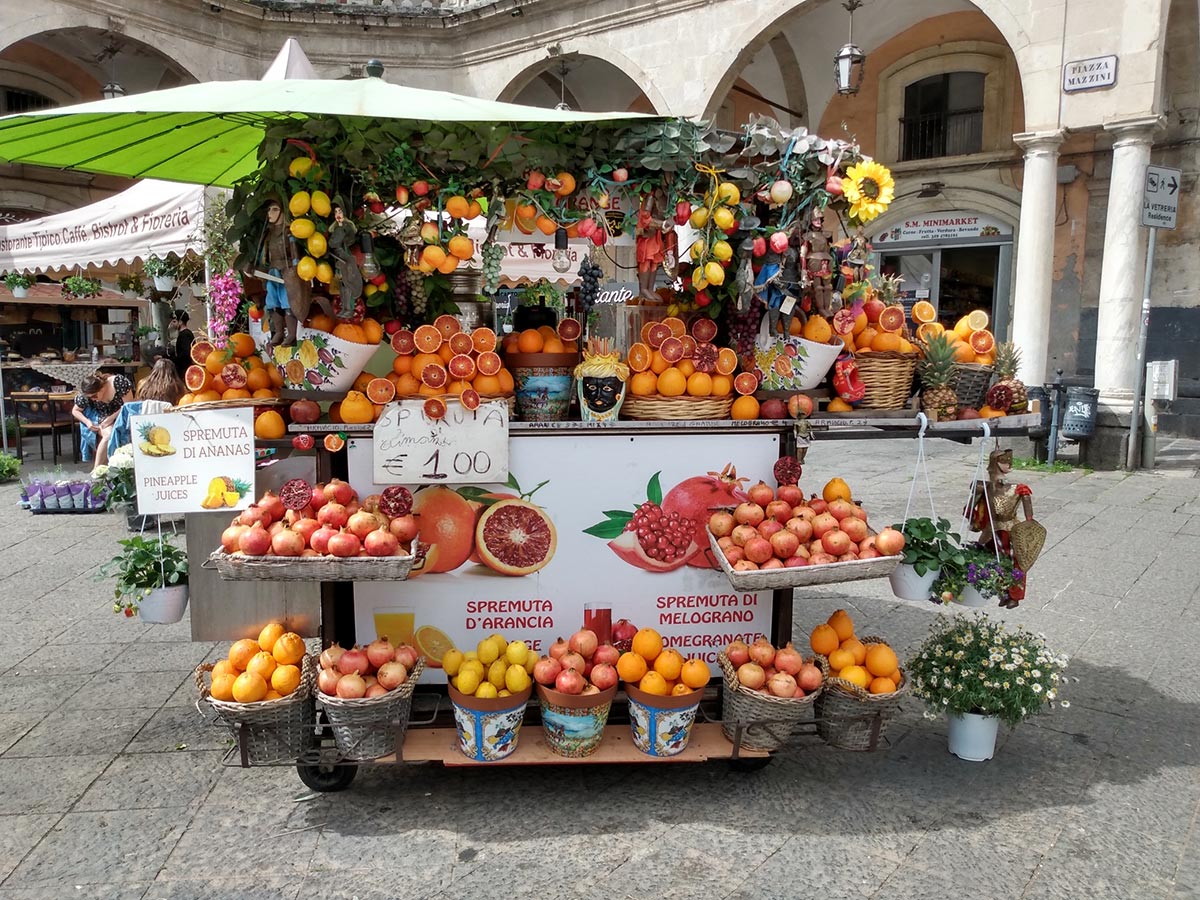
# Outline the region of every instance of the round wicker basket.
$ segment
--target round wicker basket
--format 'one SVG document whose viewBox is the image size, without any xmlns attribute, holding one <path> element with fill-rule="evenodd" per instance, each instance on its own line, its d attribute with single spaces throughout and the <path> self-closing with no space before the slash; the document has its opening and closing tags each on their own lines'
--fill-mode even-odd
<svg viewBox="0 0 1200 900">
<path fill-rule="evenodd" d="M 412 697 L 425 666 L 425 659 L 421 657 L 410 672 L 405 683 L 383 696 L 375 698 L 347 699 L 316 693 L 316 702 L 323 709 L 331 727 L 337 749 L 344 759 L 358 761 L 375 759 L 394 752 L 398 755 L 408 726 Z"/>
<path fill-rule="evenodd" d="M 723 713 L 722 731 L 729 740 L 735 740 L 737 726 L 742 725 L 741 746 L 751 750 L 772 751 L 778 749 L 788 741 L 796 725 L 802 721 L 812 719 L 816 702 L 824 690 L 824 685 L 802 698 L 780 698 L 747 689 L 740 684 L 734 667 L 723 651 L 718 654 L 718 662 L 724 676 Z M 828 675 L 828 664 L 824 657 L 818 656 L 808 660 L 820 668 L 824 677 Z"/>
<path fill-rule="evenodd" d="M 985 395 L 991 384 L 994 371 L 994 367 L 968 363 L 957 363 L 953 368 L 951 387 L 955 392 L 960 406 L 979 408 L 984 401 Z"/>
<path fill-rule="evenodd" d="M 237 399 L 197 402 L 169 408 L 171 412 L 188 411 L 195 411 L 252 407 L 275 407 L 288 405 L 290 401 L 277 398 L 245 398 Z"/>
<path fill-rule="evenodd" d="M 681 420 L 716 420 L 728 418 L 734 400 L 732 396 L 718 398 L 681 396 L 677 397 L 667 397 L 659 395 L 650 396 L 627 396 L 621 408 L 621 418 L 646 421 Z"/>
<path fill-rule="evenodd" d="M 902 669 L 901 682 L 892 694 L 872 694 L 853 683 L 836 677 L 827 677 L 823 690 L 815 705 L 818 735 L 831 746 L 849 751 L 868 751 L 876 749 L 909 686 L 909 679 Z M 860 636 L 859 640 L 865 645 L 873 643 L 885 643 L 884 639 L 876 636 Z"/>
<path fill-rule="evenodd" d="M 918 354 L 904 354 L 893 351 L 876 352 L 872 351 L 855 354 L 855 360 L 860 377 L 866 389 L 865 395 L 858 406 L 869 409 L 900 409 L 906 406 L 912 394 L 913 379 L 918 359 Z"/>
</svg>

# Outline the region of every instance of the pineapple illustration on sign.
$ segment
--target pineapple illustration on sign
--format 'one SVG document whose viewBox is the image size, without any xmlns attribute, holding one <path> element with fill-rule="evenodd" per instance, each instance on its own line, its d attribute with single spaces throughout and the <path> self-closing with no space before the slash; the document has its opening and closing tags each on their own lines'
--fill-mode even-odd
<svg viewBox="0 0 1200 900">
<path fill-rule="evenodd" d="M 177 452 L 171 444 L 171 436 L 167 429 L 151 422 L 141 425 L 139 431 L 140 438 L 139 448 L 145 456 L 156 457 L 164 457 L 173 455 Z"/>
<path fill-rule="evenodd" d="M 214 478 L 210 481 L 205 497 L 201 504 L 201 508 L 211 510 L 236 507 L 240 500 L 250 489 L 250 485 L 244 482 L 223 476 Z"/>
</svg>

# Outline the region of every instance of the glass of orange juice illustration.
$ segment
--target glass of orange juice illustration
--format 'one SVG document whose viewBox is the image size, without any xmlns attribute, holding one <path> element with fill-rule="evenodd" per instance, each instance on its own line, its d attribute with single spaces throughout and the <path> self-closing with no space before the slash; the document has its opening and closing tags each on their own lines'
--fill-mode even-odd
<svg viewBox="0 0 1200 900">
<path fill-rule="evenodd" d="M 413 610 L 395 609 L 388 608 L 374 612 L 374 624 L 377 637 L 386 636 L 393 645 L 406 644 L 412 644 L 415 622 L 415 614 Z"/>
</svg>

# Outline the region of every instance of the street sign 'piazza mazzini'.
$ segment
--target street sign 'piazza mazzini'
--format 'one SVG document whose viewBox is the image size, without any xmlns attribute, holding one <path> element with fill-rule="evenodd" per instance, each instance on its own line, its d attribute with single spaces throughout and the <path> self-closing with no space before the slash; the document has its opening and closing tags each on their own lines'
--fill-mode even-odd
<svg viewBox="0 0 1200 900">
<path fill-rule="evenodd" d="M 1068 93 L 1110 87 L 1116 85 L 1118 58 L 1115 54 L 1068 62 L 1063 66 L 1063 90 Z"/>
</svg>

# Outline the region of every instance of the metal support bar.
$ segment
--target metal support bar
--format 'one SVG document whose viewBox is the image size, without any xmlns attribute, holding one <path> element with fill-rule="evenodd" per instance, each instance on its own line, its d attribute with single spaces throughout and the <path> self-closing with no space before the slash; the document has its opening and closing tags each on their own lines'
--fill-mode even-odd
<svg viewBox="0 0 1200 900">
<path fill-rule="evenodd" d="M 1137 468 L 1139 451 L 1138 438 L 1138 430 L 1141 413 L 1139 405 L 1145 371 L 1146 350 L 1151 302 L 1151 286 L 1158 228 L 1151 227 L 1148 241 L 1145 268 L 1143 298 L 1136 358 L 1135 382 L 1133 393 L 1129 439 L 1127 448 L 1126 469 L 1131 470 Z"/>
</svg>

